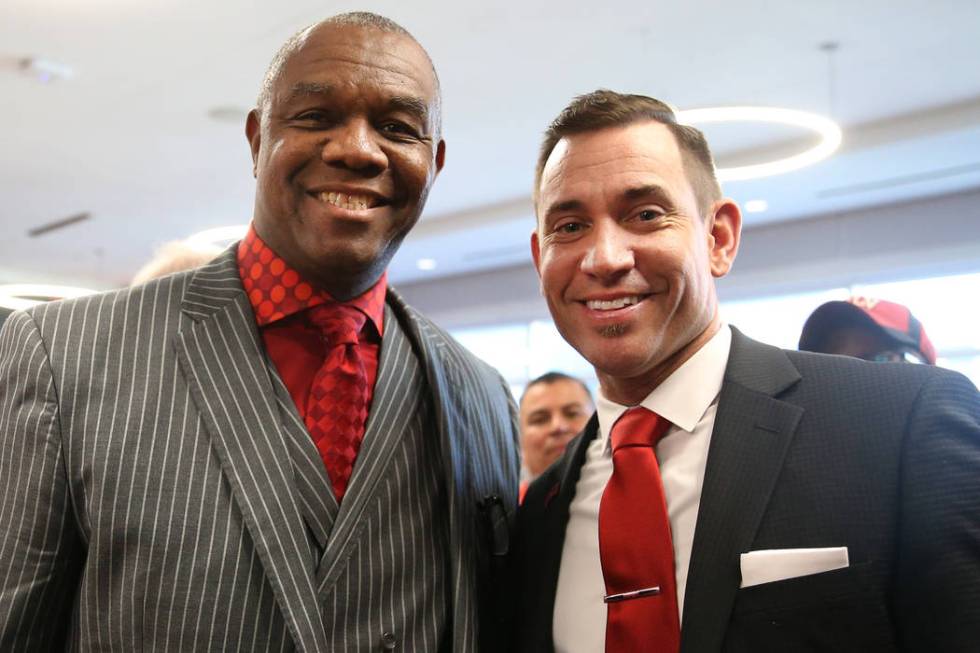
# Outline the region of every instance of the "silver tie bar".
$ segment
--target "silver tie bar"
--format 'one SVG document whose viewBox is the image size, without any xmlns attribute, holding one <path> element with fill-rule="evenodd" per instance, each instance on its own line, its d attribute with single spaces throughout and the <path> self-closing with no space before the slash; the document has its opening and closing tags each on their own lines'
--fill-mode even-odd
<svg viewBox="0 0 980 653">
<path fill-rule="evenodd" d="M 653 587 L 645 588 L 624 593 L 612 594 L 604 596 L 604 603 L 610 603 L 656 595 L 660 594 L 661 590 L 659 586 L 655 586 Z"/>
</svg>

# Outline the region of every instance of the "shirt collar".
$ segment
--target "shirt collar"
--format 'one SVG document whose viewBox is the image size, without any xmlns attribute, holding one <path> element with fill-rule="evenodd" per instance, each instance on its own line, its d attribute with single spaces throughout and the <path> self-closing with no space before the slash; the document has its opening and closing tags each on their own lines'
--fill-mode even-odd
<svg viewBox="0 0 980 653">
<path fill-rule="evenodd" d="M 258 326 L 262 327 L 318 305 L 335 301 L 331 295 L 303 277 L 300 273 L 290 266 L 267 245 L 250 224 L 247 234 L 239 243 L 237 254 L 238 269 L 244 288 L 254 312 Z M 343 303 L 363 311 L 375 327 L 379 336 L 383 334 L 384 303 L 387 288 L 386 271 L 372 287 L 360 295 Z"/>
<path fill-rule="evenodd" d="M 723 323 L 717 333 L 645 398 L 640 405 L 656 413 L 684 431 L 691 433 L 720 392 L 728 359 L 731 342 L 731 330 Z M 605 398 L 600 387 L 596 403 L 599 426 L 598 438 L 603 442 L 603 450 L 607 447 L 608 434 L 615 421 L 629 408 Z"/>
</svg>

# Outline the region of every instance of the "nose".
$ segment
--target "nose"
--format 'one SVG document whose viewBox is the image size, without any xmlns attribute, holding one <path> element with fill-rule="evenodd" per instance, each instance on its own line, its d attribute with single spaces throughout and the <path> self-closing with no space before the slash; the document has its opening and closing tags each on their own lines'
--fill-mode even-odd
<svg viewBox="0 0 980 653">
<path fill-rule="evenodd" d="M 572 432 L 572 428 L 571 421 L 567 418 L 561 415 L 552 418 L 551 427 L 551 431 L 553 435 L 563 435 Z"/>
<path fill-rule="evenodd" d="M 581 263 L 582 271 L 603 281 L 613 281 L 630 271 L 634 266 L 634 256 L 631 239 L 615 221 L 597 221 L 593 227 L 593 234 L 589 248 Z"/>
<path fill-rule="evenodd" d="M 366 175 L 377 175 L 388 166 L 388 158 L 376 141 L 373 127 L 364 119 L 351 119 L 331 130 L 328 139 L 322 147 L 321 156 L 326 164 L 358 171 Z"/>
</svg>

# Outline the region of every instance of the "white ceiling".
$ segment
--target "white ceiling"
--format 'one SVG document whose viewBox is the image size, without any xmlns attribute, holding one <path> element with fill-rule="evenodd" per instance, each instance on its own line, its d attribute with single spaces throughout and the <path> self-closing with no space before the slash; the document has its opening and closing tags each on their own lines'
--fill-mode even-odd
<svg viewBox="0 0 980 653">
<path fill-rule="evenodd" d="M 425 216 L 392 264 L 392 279 L 401 282 L 525 262 L 532 220 L 529 197 L 534 161 L 542 129 L 573 95 L 601 87 L 653 95 L 682 108 L 740 104 L 774 105 L 829 114 L 845 127 L 844 147 L 833 159 L 806 170 L 770 179 L 728 183 L 725 191 L 740 200 L 766 198 L 770 211 L 748 217 L 750 223 L 791 219 L 980 187 L 980 4 L 975 0 L 740 0 L 628 0 L 452 4 L 427 0 L 352 3 L 305 0 L 6 0 L 0 7 L 0 198 L 0 281 L 52 281 L 103 287 L 123 284 L 160 243 L 209 227 L 248 222 L 255 187 L 242 124 L 212 121 L 207 112 L 216 107 L 250 108 L 269 58 L 288 34 L 331 13 L 364 8 L 393 17 L 413 32 L 432 55 L 443 84 L 447 164 L 431 195 Z M 803 135 L 742 125 L 707 129 L 721 164 L 765 159 Z M 16 62 L 29 55 L 72 66 L 74 77 L 44 86 L 17 71 Z M 91 212 L 92 219 L 31 239 L 26 230 L 82 212 Z M 426 273 L 415 268 L 418 257 L 435 257 L 439 267 Z M 817 46 L 827 40 L 840 43 L 832 61 Z"/>
</svg>

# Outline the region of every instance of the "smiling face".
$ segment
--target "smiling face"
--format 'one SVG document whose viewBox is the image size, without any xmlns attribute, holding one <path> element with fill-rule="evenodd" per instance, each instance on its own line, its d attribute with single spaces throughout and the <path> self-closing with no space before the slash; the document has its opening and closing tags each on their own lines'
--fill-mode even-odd
<svg viewBox="0 0 980 653">
<path fill-rule="evenodd" d="M 246 132 L 251 147 L 257 184 L 253 226 L 264 241 L 289 264 L 341 301 L 359 294 L 377 281 L 404 237 L 420 217 L 430 186 L 443 164 L 444 146 L 437 133 L 438 117 L 437 83 L 425 52 L 410 37 L 366 26 L 326 24 L 313 28 L 283 66 L 263 106 L 249 115 Z"/>
<path fill-rule="evenodd" d="M 595 367 L 605 397 L 622 404 L 635 405 L 714 335 L 719 323 L 713 278 L 726 274 L 736 254 L 741 223 L 737 205 L 724 199 L 713 204 L 707 219 L 698 214 L 696 196 L 688 179 L 676 141 L 664 124 L 648 121 L 568 136 L 558 143 L 543 170 L 537 203 L 538 227 L 532 238 L 532 251 L 545 297 L 560 333 Z"/>
</svg>

